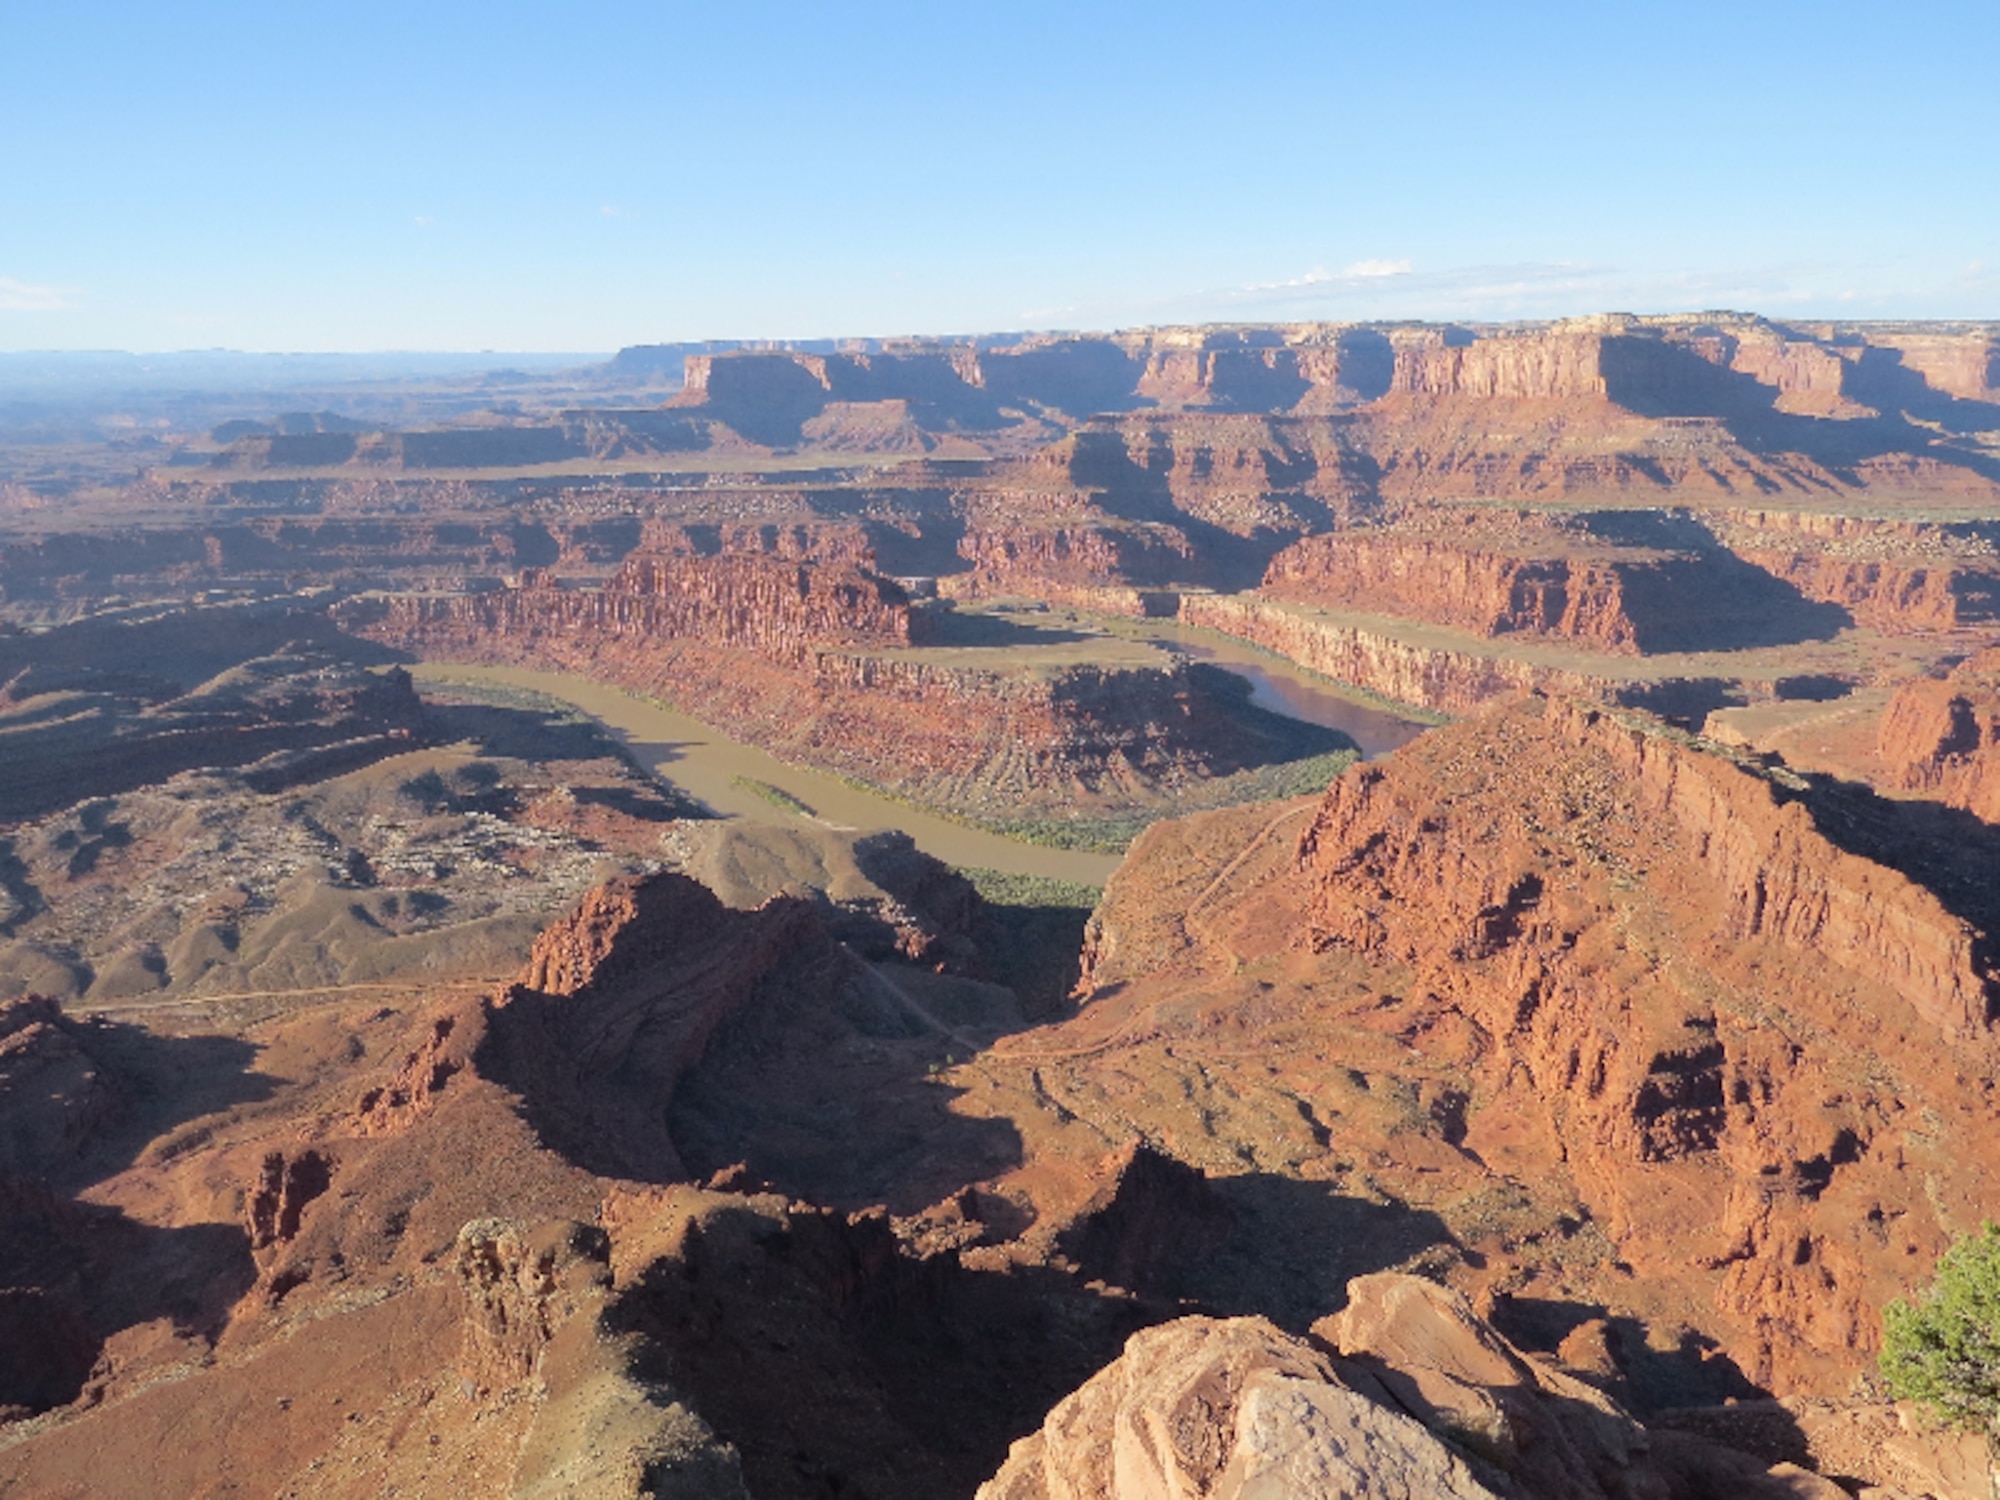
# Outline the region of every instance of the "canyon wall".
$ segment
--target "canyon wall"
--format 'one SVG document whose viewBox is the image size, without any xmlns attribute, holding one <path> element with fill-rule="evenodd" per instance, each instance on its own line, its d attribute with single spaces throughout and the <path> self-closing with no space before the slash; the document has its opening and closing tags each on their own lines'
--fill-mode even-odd
<svg viewBox="0 0 2000 1500">
<path fill-rule="evenodd" d="M 1402 396 L 1538 399 L 1602 399 L 1607 393 L 1601 358 L 1603 337 L 1593 333 L 1540 332 L 1475 340 L 1454 330 L 1399 341 L 1390 392 Z"/>
<path fill-rule="evenodd" d="M 1166 586 L 1191 568 L 1194 551 L 1182 529 L 1156 524 L 1019 525 L 973 522 L 959 544 L 959 554 L 971 565 L 970 572 L 948 577 L 951 597 L 1052 597 L 1050 590 L 1135 590 Z"/>
<path fill-rule="evenodd" d="M 1506 635 L 1574 642 L 1594 651 L 1627 654 L 1721 649 L 1807 639 L 1830 633 L 1846 617 L 1810 603 L 1796 586 L 1712 544 L 1703 528 L 1662 518 L 1588 515 L 1558 519 L 1527 512 L 1509 518 L 1444 510 L 1406 513 L 1395 525 L 1304 538 L 1273 557 L 1261 593 L 1310 605 L 1400 616 L 1495 637 Z M 1622 545 L 1595 532 L 1599 525 L 1686 546 Z"/>
<path fill-rule="evenodd" d="M 1577 640 L 1603 651 L 1637 653 L 1640 629 L 1625 606 L 1625 573 L 1635 568 L 1663 566 L 1658 562 L 1614 561 L 1590 557 L 1587 539 L 1578 539 L 1585 556 L 1543 555 L 1480 545 L 1479 539 L 1363 532 L 1338 533 L 1307 538 L 1278 553 L 1265 574 L 1261 591 L 1273 597 L 1323 607 L 1408 616 L 1489 636 L 1521 634 Z"/>
<path fill-rule="evenodd" d="M 487 640 L 572 634 L 594 640 L 623 637 L 641 641 L 688 640 L 756 652 L 776 660 L 801 661 L 822 645 L 899 646 L 912 642 L 915 618 L 906 597 L 893 583 L 851 565 L 803 562 L 777 554 L 730 553 L 713 556 L 651 550 L 630 556 L 603 590 L 563 590 L 539 573 L 528 572 L 518 588 L 452 596 L 403 596 L 387 602 L 357 600 L 343 606 L 343 619 L 366 626 L 381 639 L 423 637 L 470 647 Z"/>
<path fill-rule="evenodd" d="M 1886 709 L 1878 733 L 1877 753 L 1887 769 L 1893 785 L 1966 810 L 1989 823 L 2000 823 L 2000 650 L 1989 649 L 1972 657 L 1944 677 L 1918 680 L 1900 688 Z"/>
<path fill-rule="evenodd" d="M 1503 1121 L 1499 1098 L 1518 1086 L 1535 1102 L 1588 1206 L 1638 1273 L 1703 1287 L 1731 1334 L 1724 1341 L 1755 1380 L 1797 1381 L 1876 1342 L 1881 1301 L 1976 1212 L 1996 1165 L 1976 1121 L 1995 1052 L 1990 1022 L 1999 992 L 1989 938 L 1908 878 L 1838 847 L 1816 823 L 1810 789 L 1748 762 L 1734 762 L 1644 721 L 1532 700 L 1437 733 L 1335 782 L 1300 845 L 1313 945 L 1407 966 L 1412 985 L 1464 1013 L 1482 1039 L 1471 1092 Z M 1938 1171 L 1959 1174 L 1949 1201 L 1925 1198 Z M 1474 1118 L 1464 1137 L 1473 1150 L 1498 1147 Z"/>
<path fill-rule="evenodd" d="M 1258 597 L 1187 594 L 1181 597 L 1179 617 L 1184 624 L 1213 629 L 1247 640 L 1325 676 L 1405 704 L 1452 715 L 1471 712 L 1502 697 L 1528 691 L 1553 691 L 1648 708 L 1669 716 L 1686 717 L 1699 703 L 1718 698 L 1726 685 L 1719 679 L 1633 676 L 1625 677 L 1499 655 L 1480 655 L 1444 645 L 1405 639 L 1385 630 L 1341 622 Z"/>
<path fill-rule="evenodd" d="M 1955 629 L 2000 620 L 2000 527 L 1988 521 L 1940 522 L 1804 512 L 1730 509 L 1704 515 L 1719 541 L 1743 560 L 1795 586 L 1804 596 L 1846 608 L 1858 623 L 1892 633 Z"/>
</svg>

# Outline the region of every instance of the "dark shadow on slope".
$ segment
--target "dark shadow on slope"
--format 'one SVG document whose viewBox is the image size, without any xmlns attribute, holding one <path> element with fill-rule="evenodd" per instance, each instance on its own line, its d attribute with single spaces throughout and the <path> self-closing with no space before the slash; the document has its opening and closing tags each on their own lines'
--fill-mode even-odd
<svg viewBox="0 0 2000 1500">
<path fill-rule="evenodd" d="M 862 523 L 876 558 L 876 571 L 890 577 L 936 577 L 957 571 L 963 566 L 957 550 L 966 533 L 964 517 L 949 513 L 949 492 L 927 491 L 897 494 L 895 503 L 908 505 L 916 514 L 896 519 L 868 518 Z"/>
<path fill-rule="evenodd" d="M 1863 349 L 1847 368 L 1842 391 L 1853 399 L 1888 414 L 1900 414 L 1911 419 L 1938 424 L 1952 434 L 1965 435 L 2000 430 L 2000 404 L 1963 399 L 1931 385 L 1920 371 L 1904 364 L 1901 350 L 1878 346 Z"/>
<path fill-rule="evenodd" d="M 1361 754 L 1359 745 L 1346 732 L 1259 707 L 1254 702 L 1255 684 L 1242 674 L 1213 663 L 1193 660 L 1187 668 L 1190 683 L 1210 705 L 1229 717 L 1236 745 L 1230 768 L 1255 769 L 1342 753 Z"/>
<path fill-rule="evenodd" d="M 1711 363 L 1693 351 L 1662 341 L 1615 337 L 1604 342 L 1602 365 L 1608 398 L 1632 411 L 1652 417 L 1704 417 L 1719 420 L 1737 442 L 1765 457 L 1800 454 L 1854 482 L 1859 477 L 1845 471 L 1869 460 L 1893 456 L 1925 457 L 2000 483 L 2000 459 L 1935 442 L 1936 434 L 1905 419 L 1899 410 L 1879 416 L 1840 420 L 1787 413 L 1777 410 L 1778 389 L 1741 372 Z"/>
<path fill-rule="evenodd" d="M 1634 625 L 1638 648 L 1646 654 L 1747 649 L 1828 640 L 1854 624 L 1851 612 L 1839 605 L 1809 599 L 1794 585 L 1717 548 L 1693 559 L 1668 561 L 1653 569 L 1633 569 L 1624 578 L 1624 606 Z"/>
<path fill-rule="evenodd" d="M 1093 638 L 1085 632 L 1040 622 L 1030 623 L 993 611 L 966 611 L 945 607 L 926 612 L 932 628 L 926 644 L 940 648 L 1027 648 L 1073 643 Z"/>
<path fill-rule="evenodd" d="M 254 1285 L 256 1273 L 246 1232 L 239 1226 L 213 1223 L 163 1229 L 139 1223 L 112 1208 L 65 1199 L 37 1180 L 0 1177 L 0 1350 L 0 1415 L 34 1413 L 71 1402 L 81 1394 L 106 1339 L 120 1330 L 164 1318 L 181 1334 L 210 1342 L 221 1332 L 231 1305 Z"/>
<path fill-rule="evenodd" d="M 1078 420 L 1099 412 L 1119 412 L 1151 407 L 1157 403 L 1136 393 L 1144 363 L 1125 350 L 1105 340 L 1077 339 L 1006 351 L 982 353 L 981 364 L 987 390 L 998 405 L 1049 407 Z"/>
<path fill-rule="evenodd" d="M 949 1250 L 917 1259 L 900 1246 L 879 1212 L 844 1216 L 756 1198 L 701 1219 L 681 1255 L 644 1273 L 607 1318 L 611 1331 L 641 1334 L 640 1373 L 670 1385 L 740 1451 L 752 1493 L 781 1500 L 867 1495 L 883 1500 L 970 1494 L 999 1467 L 1011 1442 L 1039 1428 L 1051 1408 L 1117 1356 L 1131 1332 L 1195 1310 L 1178 1286 L 1211 1275 L 1194 1264 L 1213 1236 L 1175 1234 L 1174 1198 L 1146 1212 L 1111 1215 L 1091 1239 L 1107 1263 L 1139 1268 L 1151 1291 L 1092 1287 L 1090 1264 L 1071 1272 L 1041 1265 L 975 1271 Z M 1213 1277 L 1245 1272 L 1291 1294 L 1276 1306 L 1247 1292 L 1218 1311 L 1270 1313 L 1297 1329 L 1343 1302 L 1345 1278 L 1397 1264 L 1442 1237 L 1431 1215 L 1352 1201 L 1272 1177 L 1201 1182 L 1200 1173 L 1177 1170 L 1221 1203 L 1224 1263 Z M 1322 1302 L 1315 1289 L 1337 1277 L 1334 1294 Z"/>
<path fill-rule="evenodd" d="M 1298 373 L 1295 361 L 1267 361 L 1259 351 L 1223 350 L 1209 354 L 1212 409 L 1262 413 L 1286 411 L 1297 405 L 1312 388 L 1311 383 Z"/>
<path fill-rule="evenodd" d="M 1020 1162 L 1019 1135 L 1008 1121 L 968 1119 L 950 1109 L 958 1091 L 940 1080 L 940 1070 L 1020 1019 L 1000 1016 L 974 1036 L 959 1019 L 938 1019 L 930 1007 L 835 940 L 811 899 L 781 895 L 750 911 L 726 908 L 708 889 L 682 875 L 660 874 L 610 883 L 538 942 L 535 975 L 547 991 L 516 985 L 494 1005 L 475 1060 L 481 1074 L 516 1091 L 525 1118 L 550 1148 L 597 1175 L 663 1183 L 706 1178 L 737 1163 L 795 1196 L 849 1208 L 884 1202 L 900 1212 L 912 1212 Z"/>
<path fill-rule="evenodd" d="M 1829 639 L 1855 622 L 1845 607 L 1808 599 L 1796 586 L 1740 558 L 1721 545 L 1704 521 L 1689 513 L 1675 510 L 1590 511 L 1579 518 L 1590 536 L 1622 547 L 1643 548 L 1671 554 L 1648 568 L 1635 560 L 1623 576 L 1623 607 L 1635 625 L 1638 647 L 1645 653 L 1734 650 Z"/>
<path fill-rule="evenodd" d="M 1348 1280 L 1371 1272 L 1404 1267 L 1424 1256 L 1456 1261 L 1458 1249 L 1443 1221 L 1431 1211 L 1344 1195 L 1327 1185 L 1269 1173 L 1209 1179 L 1210 1190 L 1231 1216 L 1230 1235 L 1215 1251 L 1192 1262 L 1171 1290 L 1222 1315 L 1264 1315 L 1292 1332 L 1303 1333 L 1314 1321 L 1346 1306 Z"/>
<path fill-rule="evenodd" d="M 2000 867 L 2000 829 L 1965 811 L 1934 802 L 1885 798 L 1868 786 L 1818 774 L 1803 775 L 1803 790 L 1774 781 L 1779 798 L 1804 802 L 1817 831 L 1842 850 L 1891 868 L 1932 893 L 1946 910 L 1978 930 L 1972 957 L 1975 966 L 1988 977 L 1988 1021 L 2000 1013 L 2000 910 L 2000 883 L 1993 875 Z"/>
<path fill-rule="evenodd" d="M 1129 1334 L 1169 1313 L 1121 1297 L 1097 1295 L 1060 1271 L 974 1272 L 947 1253 L 918 1262 L 900 1251 L 885 1219 L 796 1209 L 780 1217 L 771 1199 L 707 1214 L 689 1234 L 683 1253 L 648 1270 L 606 1316 L 607 1332 L 639 1335 L 635 1373 L 669 1387 L 740 1451 L 748 1490 L 766 1500 L 829 1500 L 834 1497 L 910 1500 L 969 1495 L 1000 1466 L 1010 1443 L 1038 1427 L 1051 1407 L 1117 1355 Z"/>
<path fill-rule="evenodd" d="M 1393 345 L 1387 335 L 1376 329 L 1351 329 L 1341 334 L 1337 340 L 1339 384 L 1352 392 L 1356 400 L 1363 402 L 1373 401 L 1387 394 L 1393 383 L 1395 355 Z"/>
<path fill-rule="evenodd" d="M 1227 531 L 1180 508 L 1167 479 L 1171 459 L 1166 433 L 1158 434 L 1143 464 L 1135 460 L 1126 430 L 1116 427 L 1087 429 L 1075 434 L 1070 476 L 1105 513 L 1122 520 L 1171 526 L 1181 531 L 1191 545 L 1192 557 L 1175 567 L 1177 577 L 1146 580 L 1152 582 L 1198 585 L 1224 592 L 1238 592 L 1258 586 L 1277 551 L 1297 540 L 1296 532 L 1256 531 L 1246 536 Z M 1271 476 L 1273 484 L 1302 484 L 1317 471 L 1311 459 L 1303 457 Z"/>
<path fill-rule="evenodd" d="M 257 1049 L 232 1037 L 162 1037 L 137 1026 L 64 1016 L 52 1002 L 30 998 L 0 1006 L 0 1032 L 8 1043 L 0 1063 L 0 1352 L 0 1406 L 35 1411 L 66 1403 L 79 1395 L 106 1338 L 124 1328 L 166 1317 L 183 1333 L 212 1340 L 233 1303 L 255 1280 L 247 1234 L 237 1225 L 208 1223 L 167 1230 L 131 1221 L 121 1211 L 68 1196 L 130 1165 L 148 1147 L 185 1125 L 270 1095 L 273 1081 L 250 1073 Z"/>
<path fill-rule="evenodd" d="M 821 414 L 835 397 L 807 366 L 787 353 L 761 353 L 716 358 L 709 363 L 705 398 L 696 399 L 686 392 L 675 400 L 699 415 L 717 420 L 751 442 L 773 448 L 792 448 L 800 442 L 805 424 Z"/>
<path fill-rule="evenodd" d="M 1700 732 L 1709 714 L 1723 708 L 1743 706 L 1748 700 L 1740 685 L 1729 679 L 1713 678 L 1669 678 L 1651 682 L 1627 684 L 1617 688 L 1611 697 L 1620 706 L 1642 709 L 1689 732 Z"/>
<path fill-rule="evenodd" d="M 129 1167 L 149 1145 L 192 1121 L 271 1096 L 275 1081 L 251 1071 L 259 1050 L 248 1042 L 222 1035 L 170 1036 L 128 1023 L 65 1015 L 54 1002 L 33 997 L 0 1003 L 0 1033 L 10 1043 L 0 1063 L 0 1172 L 33 1179 L 72 1193 Z"/>
<path fill-rule="evenodd" d="M 409 661 L 407 654 L 343 634 L 324 613 L 277 601 L 256 607 L 191 608 L 162 613 L 142 620 L 97 617 L 38 634 L 0 635 L 0 682 L 29 667 L 46 673 L 85 673 L 113 683 L 141 671 L 147 692 L 157 692 L 160 681 L 177 685 L 182 693 L 252 658 L 318 650 L 363 667 Z"/>
<path fill-rule="evenodd" d="M 1080 956 L 1091 907 L 1050 901 L 999 904 L 987 902 L 977 933 L 979 975 L 1014 991 L 1023 1017 L 1036 1022 L 1058 1019 L 1073 1010 L 1071 997 L 1081 976 Z"/>
<path fill-rule="evenodd" d="M 1519 1348 L 1563 1361 L 1557 1353 L 1567 1340 L 1574 1355 L 1588 1355 L 1597 1368 L 1585 1368 L 1579 1373 L 1643 1418 L 1661 1409 L 1714 1406 L 1768 1395 L 1710 1339 L 1686 1329 L 1663 1349 L 1643 1322 L 1628 1316 L 1614 1316 L 1603 1304 L 1505 1295 L 1498 1298 L 1488 1316 L 1496 1330 Z M 1801 1437 L 1798 1452 L 1806 1451 Z"/>
<path fill-rule="evenodd" d="M 938 1030 L 896 1000 L 893 983 L 856 964 L 846 983 L 813 1001 L 786 994 L 718 1029 L 701 1059 L 676 1089 L 666 1122 L 689 1175 L 700 1179 L 737 1163 L 789 1195 L 850 1210 L 880 1203 L 899 1215 L 918 1212 L 973 1182 L 990 1179 L 1021 1165 L 1021 1137 L 1008 1121 L 968 1118 L 952 1108 L 965 1091 L 945 1081 L 941 1070 L 972 1055 L 975 1043 Z"/>
</svg>

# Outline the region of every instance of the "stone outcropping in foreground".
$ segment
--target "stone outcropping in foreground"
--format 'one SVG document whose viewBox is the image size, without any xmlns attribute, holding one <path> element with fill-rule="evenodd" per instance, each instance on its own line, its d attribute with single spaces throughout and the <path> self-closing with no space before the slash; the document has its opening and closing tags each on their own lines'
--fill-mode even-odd
<svg viewBox="0 0 2000 1500">
<path fill-rule="evenodd" d="M 1383 1272 L 1351 1282 L 1347 1309 L 1316 1324 L 1311 1339 L 1289 1336 L 1265 1319 L 1188 1317 L 1137 1333 L 1119 1358 L 1055 1408 L 1040 1431 L 1015 1444 L 1003 1469 L 979 1491 L 979 1500 L 1257 1500 L 1310 1496 L 1365 1500 L 1623 1500 L 1634 1495 L 1679 1500 L 1725 1494 L 1745 1500 L 1841 1500 L 1847 1491 L 1790 1463 L 1771 1466 L 1749 1455 L 1678 1433 L 1650 1434 L 1603 1393 L 1517 1350 L 1477 1316 L 1462 1296 L 1418 1277 Z"/>
<path fill-rule="evenodd" d="M 1872 1364 L 1883 1302 L 1909 1293 L 1954 1236 L 1978 1225 L 2000 1173 L 1990 1149 L 1995 992 L 1990 841 L 1935 839 L 1932 821 L 1903 806 L 1694 739 L 1643 716 L 1533 700 L 1429 733 L 1386 759 L 1350 769 L 1319 802 L 1159 824 L 1136 844 L 1092 920 L 1083 967 L 1084 1004 L 1065 1036 L 995 1048 L 1073 1113 L 1139 1096 L 1144 1129 L 1221 1171 L 1234 1153 L 1432 1210 L 1458 1245 L 1479 1258 L 1449 1273 L 1464 1289 L 1506 1288 L 1509 1335 L 1550 1354 L 1592 1316 L 1681 1329 L 1711 1355 L 1650 1363 L 1636 1336 L 1619 1345 L 1637 1406 L 1690 1405 L 1749 1393 L 1840 1395 Z M 1187 1088 L 1203 1113 L 1152 1104 Z"/>
</svg>

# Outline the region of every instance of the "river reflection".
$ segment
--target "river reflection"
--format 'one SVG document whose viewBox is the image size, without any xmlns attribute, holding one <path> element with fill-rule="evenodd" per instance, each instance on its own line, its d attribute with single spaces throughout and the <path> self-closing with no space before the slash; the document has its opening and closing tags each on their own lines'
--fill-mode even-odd
<svg viewBox="0 0 2000 1500">
<path fill-rule="evenodd" d="M 1189 632 L 1161 633 L 1155 638 L 1197 660 L 1212 663 L 1245 678 L 1252 685 L 1251 702 L 1259 708 L 1341 732 L 1354 741 L 1365 759 L 1374 759 L 1407 744 L 1432 726 L 1360 703 L 1298 669 L 1242 645 L 1196 638 Z"/>
</svg>

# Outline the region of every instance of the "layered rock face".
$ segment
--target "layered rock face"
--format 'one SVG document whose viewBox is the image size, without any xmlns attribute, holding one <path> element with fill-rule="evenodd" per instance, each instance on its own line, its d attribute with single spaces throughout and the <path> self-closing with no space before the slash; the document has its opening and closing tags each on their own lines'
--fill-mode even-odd
<svg viewBox="0 0 2000 1500">
<path fill-rule="evenodd" d="M 1019 525 L 997 520 L 970 525 L 958 548 L 972 570 L 941 581 L 940 590 L 957 599 L 1035 597 L 1084 607 L 1110 605 L 1106 612 L 1139 615 L 1148 612 L 1141 590 L 1159 589 L 1187 571 L 1195 552 L 1181 528 L 1158 524 L 1089 524 Z"/>
<path fill-rule="evenodd" d="M 1481 655 L 1470 649 L 1399 636 L 1390 620 L 1355 624 L 1253 595 L 1221 596 L 1181 595 L 1177 616 L 1184 623 L 1240 637 L 1326 676 L 1405 704 L 1447 714 L 1473 713 L 1501 698 L 1529 691 L 1558 692 L 1648 709 L 1673 718 L 1698 720 L 1729 688 L 1723 679 L 1619 672 L 1631 659 L 1611 654 L 1597 668 L 1503 655 Z"/>
<path fill-rule="evenodd" d="M 1390 393 L 1407 396 L 1533 399 L 1601 399 L 1608 393 L 1603 358 L 1605 339 L 1600 333 L 1546 332 L 1476 340 L 1452 329 L 1402 342 L 1397 351 Z"/>
<path fill-rule="evenodd" d="M 2000 529 L 1987 522 L 1940 523 L 1804 513 L 1736 510 L 1718 513 L 1710 519 L 1718 539 L 1741 559 L 1797 587 L 1804 596 L 1845 607 L 1858 622 L 1891 633 L 1958 629 L 2000 619 Z"/>
<path fill-rule="evenodd" d="M 1137 520 L 1193 522 L 1235 538 L 1303 533 L 1366 506 L 1367 466 L 1336 425 L 1326 421 L 1189 411 L 1175 415 L 1145 415 L 1095 421 L 1070 438 L 1008 468 L 999 476 L 1009 490 L 1030 494 L 1050 488 L 1084 494 L 1109 513 Z"/>
<path fill-rule="evenodd" d="M 1966 810 L 1989 823 L 2000 823 L 2000 651 L 1988 650 L 1970 658 L 1941 679 L 1922 679 L 1899 689 L 1885 712 L 1879 729 L 1877 751 L 1896 786 Z"/>
<path fill-rule="evenodd" d="M 1984 332 L 1950 333 L 1885 332 L 1874 336 L 1871 342 L 1898 355 L 1900 364 L 1920 374 L 1928 386 L 1961 400 L 2000 403 L 2000 339 Z"/>
<path fill-rule="evenodd" d="M 1391 765 L 1366 767 L 1336 782 L 1301 845 L 1313 943 L 1408 965 L 1415 982 L 1461 1013 L 1481 1034 L 1475 1092 L 1518 1069 L 1594 1215 L 1645 1274 L 1706 1282 L 1718 1319 L 1757 1351 L 1745 1364 L 1763 1379 L 1794 1379 L 1873 1344 L 1873 1312 L 1906 1263 L 1885 1223 L 1934 1246 L 1951 1224 L 1905 1167 L 1917 1146 L 1908 1112 L 1918 1097 L 1947 1120 L 1970 1120 L 1991 1058 L 1996 980 L 1988 936 L 1907 878 L 1839 848 L 1820 832 L 1801 792 L 1642 723 L 1537 703 L 1418 741 Z M 1986 1158 L 1961 1140 L 1961 1171 L 1983 1183 Z M 1697 1227 L 1686 1214 L 1694 1201 L 1723 1202 L 1721 1215 Z M 1466 1126 L 1469 1150 L 1483 1137 L 1475 1119 Z"/>
<path fill-rule="evenodd" d="M 1388 389 L 1393 356 L 1388 338 L 1369 328 L 1304 325 L 1284 328 L 1146 330 L 1100 338 L 1031 338 L 1016 342 L 911 343 L 905 348 L 844 352 L 739 350 L 688 355 L 683 389 L 671 406 L 711 413 L 747 435 L 806 424 L 837 406 L 903 402 L 922 429 L 994 429 L 1020 419 L 1020 405 L 1060 410 L 1074 418 L 1155 406 L 1242 411 L 1324 410 L 1371 399 Z"/>
<path fill-rule="evenodd" d="M 1608 315 L 1577 319 L 1534 330 L 1500 329 L 1481 336 L 1458 328 L 1398 331 L 1390 395 L 1541 401 L 1611 401 L 1645 413 L 1739 417 L 1761 411 L 1839 419 L 1874 416 L 1900 398 L 1992 401 L 1995 340 L 1988 331 L 1900 338 L 1892 333 L 1793 328 L 1748 317 L 1645 319 Z"/>
<path fill-rule="evenodd" d="M 1748 758 L 1733 759 L 1645 718 L 1532 701 L 1439 730 L 1339 778 L 1321 802 L 1211 815 L 1153 829 L 1134 849 L 1091 921 L 1077 1019 L 1050 1038 L 1003 1042 L 987 1065 L 1034 1068 L 1032 1087 L 1074 1114 L 1114 1108 L 1216 1174 L 1239 1152 L 1271 1176 L 1326 1180 L 1397 1206 L 1379 1231 L 1446 1234 L 1470 1257 L 1443 1272 L 1456 1286 L 1497 1297 L 1493 1315 L 1511 1337 L 1605 1381 L 1640 1408 L 1693 1405 L 1730 1395 L 1838 1393 L 1873 1359 L 1880 1305 L 1926 1274 L 1943 1245 L 1978 1222 L 1998 1172 L 1982 1123 L 1994 1061 L 1991 843 Z"/>
<path fill-rule="evenodd" d="M 363 607 L 348 612 L 384 638 L 423 637 L 440 643 L 570 634 L 600 640 L 622 636 L 654 641 L 686 639 L 755 652 L 776 660 L 800 661 L 820 646 L 905 646 L 912 640 L 912 616 L 907 599 L 895 585 L 853 566 L 795 561 L 779 555 L 734 553 L 705 557 L 662 551 L 633 555 L 603 590 L 564 590 L 533 574 L 521 588 L 444 598 L 403 597 L 378 610 Z"/>
<path fill-rule="evenodd" d="M 1504 635 L 1568 640 L 1598 651 L 1627 654 L 1694 649 L 1769 638 L 1787 613 L 1796 613 L 1796 595 L 1724 554 L 1607 546 L 1575 521 L 1563 526 L 1522 515 L 1510 529 L 1445 515 L 1439 523 L 1311 537 L 1294 544 L 1272 560 L 1261 593 L 1321 607 L 1397 615 L 1463 629 L 1490 638 Z"/>
</svg>

